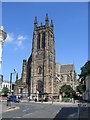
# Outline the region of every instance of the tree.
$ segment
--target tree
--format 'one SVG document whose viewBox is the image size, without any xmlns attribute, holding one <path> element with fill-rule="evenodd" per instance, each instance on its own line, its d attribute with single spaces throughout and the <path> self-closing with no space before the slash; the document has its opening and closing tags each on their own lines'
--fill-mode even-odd
<svg viewBox="0 0 90 120">
<path fill-rule="evenodd" d="M 9 92 L 9 89 L 6 87 L 3 88 L 1 93 L 3 93 L 6 97 Z"/>
<path fill-rule="evenodd" d="M 80 92 L 78 93 L 83 94 L 84 91 L 85 93 L 86 86 L 81 83 L 79 83 L 79 85 L 77 87 L 77 92 Z"/>
<path fill-rule="evenodd" d="M 74 92 L 71 86 L 70 85 L 66 85 L 66 84 L 62 86 L 61 89 L 61 91 L 63 94 L 64 92 L 67 97 L 71 97 L 71 94 L 73 97 L 74 93 Z"/>
<path fill-rule="evenodd" d="M 88 75 L 90 75 L 90 61 L 89 60 L 84 64 L 85 65 L 81 67 L 81 74 L 79 74 L 79 78 L 82 78 L 80 79 L 85 80 L 85 77 Z"/>
</svg>

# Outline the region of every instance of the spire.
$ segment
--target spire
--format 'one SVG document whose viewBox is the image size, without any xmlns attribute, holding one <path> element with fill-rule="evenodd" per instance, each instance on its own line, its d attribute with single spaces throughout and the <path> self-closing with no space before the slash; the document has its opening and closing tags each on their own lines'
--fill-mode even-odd
<svg viewBox="0 0 90 120">
<path fill-rule="evenodd" d="M 50 26 L 53 28 L 53 20 L 51 20 Z"/>
<path fill-rule="evenodd" d="M 46 13 L 45 21 L 45 25 L 48 26 L 49 25 L 48 14 Z"/>
</svg>

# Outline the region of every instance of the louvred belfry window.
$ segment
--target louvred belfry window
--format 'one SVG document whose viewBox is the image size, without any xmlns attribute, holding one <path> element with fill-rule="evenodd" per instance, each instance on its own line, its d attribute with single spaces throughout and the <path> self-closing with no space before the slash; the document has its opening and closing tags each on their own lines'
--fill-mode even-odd
<svg viewBox="0 0 90 120">
<path fill-rule="evenodd" d="M 40 33 L 38 34 L 37 45 L 37 49 L 40 49 Z"/>
<path fill-rule="evenodd" d="M 45 48 L 45 32 L 43 32 L 42 35 L 42 48 Z"/>
</svg>

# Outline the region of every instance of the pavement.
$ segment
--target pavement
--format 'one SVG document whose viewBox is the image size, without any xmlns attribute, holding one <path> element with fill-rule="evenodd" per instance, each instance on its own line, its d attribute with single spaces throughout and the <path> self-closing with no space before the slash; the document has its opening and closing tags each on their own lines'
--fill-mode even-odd
<svg viewBox="0 0 90 120">
<path fill-rule="evenodd" d="M 78 106 L 78 116 L 79 120 L 82 120 L 83 118 L 86 119 L 90 119 L 90 103 L 80 103 Z"/>
<path fill-rule="evenodd" d="M 7 112 L 12 110 L 19 109 L 19 107 L 15 106 L 12 102 L 10 106 L 7 106 L 6 102 L 4 101 L 5 102 L 0 102 L 0 113 Z"/>
<path fill-rule="evenodd" d="M 8 106 L 6 105 L 6 101 L 2 101 L 4 102 L 0 102 L 2 107 L 0 107 L 1 108 L 3 109 L 0 109 L 0 113 L 5 112 L 11 111 L 17 109 L 19 109 L 19 107 L 18 107 L 12 102 L 10 106 Z M 43 104 L 54 104 L 63 106 L 63 107 L 67 106 L 65 107 L 69 106 L 67 105 L 72 106 L 72 105 L 74 104 L 72 103 L 59 102 L 54 102 L 52 103 L 52 101 L 48 102 L 43 102 Z M 29 101 L 31 102 L 29 103 L 38 104 L 42 104 L 42 102 Z M 26 103 L 28 101 L 26 100 L 21 100 L 21 103 Z M 77 106 L 76 105 L 78 106 L 78 104 L 76 103 L 73 105 Z"/>
<path fill-rule="evenodd" d="M 79 119 L 79 120 L 83 120 L 81 119 L 84 118 L 86 119 L 90 117 L 89 114 L 90 116 L 90 103 L 72 103 L 68 102 L 70 103 L 66 102 L 67 103 L 63 102 L 54 102 L 52 103 L 52 101 L 48 102 L 43 102 L 43 105 L 44 104 L 59 104 L 60 106 L 60 104 L 64 106 L 65 105 L 66 106 L 70 105 L 68 106 L 72 106 L 72 104 L 76 106 L 77 104 L 78 108 L 78 112 L 79 113 L 75 113 L 75 115 L 71 115 L 74 116 L 76 117 L 76 114 L 78 114 L 77 115 Z M 19 109 L 19 107 L 15 106 L 14 103 L 11 103 L 11 106 L 7 106 L 5 101 L 1 102 L 0 103 L 0 108 L 3 108 L 1 109 L 0 109 L 0 113 L 9 111 L 17 109 Z M 41 103 L 42 103 L 42 102 L 29 101 L 31 102 L 29 103 L 36 103 L 34 104 Z M 21 100 L 22 104 L 24 102 L 27 102 L 27 100 Z"/>
<path fill-rule="evenodd" d="M 38 102 L 33 101 L 29 101 L 27 102 L 34 103 L 38 103 L 49 104 L 61 104 L 70 105 L 74 104 L 72 105 L 78 105 L 79 103 L 67 102 L 54 102 L 52 103 L 52 101 L 44 102 L 41 101 L 41 102 L 36 101 Z M 26 102 L 28 101 L 26 100 L 22 100 L 19 102 Z"/>
</svg>

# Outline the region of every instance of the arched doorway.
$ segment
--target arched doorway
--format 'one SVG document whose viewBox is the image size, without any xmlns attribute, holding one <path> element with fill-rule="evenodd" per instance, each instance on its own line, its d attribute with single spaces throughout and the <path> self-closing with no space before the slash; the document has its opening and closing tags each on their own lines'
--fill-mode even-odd
<svg viewBox="0 0 90 120">
<path fill-rule="evenodd" d="M 41 100 L 42 100 L 44 92 L 43 83 L 41 80 L 38 80 L 36 85 L 36 89 L 39 102 Z"/>
</svg>

